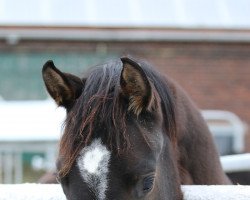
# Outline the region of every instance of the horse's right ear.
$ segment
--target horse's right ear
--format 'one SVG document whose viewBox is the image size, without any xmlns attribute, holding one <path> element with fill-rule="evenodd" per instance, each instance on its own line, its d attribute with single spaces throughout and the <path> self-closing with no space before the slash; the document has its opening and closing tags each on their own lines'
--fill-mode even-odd
<svg viewBox="0 0 250 200">
<path fill-rule="evenodd" d="M 53 61 L 47 61 L 44 65 L 42 70 L 42 74 L 44 82 L 48 92 L 55 101 L 56 102 L 58 106 L 62 106 L 66 108 L 68 108 L 81 94 L 84 86 L 83 82 L 80 78 L 73 75 L 72 74 L 64 73 L 57 69 L 54 64 Z"/>
</svg>

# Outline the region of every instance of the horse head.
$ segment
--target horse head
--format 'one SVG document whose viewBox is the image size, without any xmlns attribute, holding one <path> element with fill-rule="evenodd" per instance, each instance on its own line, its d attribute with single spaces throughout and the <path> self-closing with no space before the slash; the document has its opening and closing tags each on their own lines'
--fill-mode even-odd
<svg viewBox="0 0 250 200">
<path fill-rule="evenodd" d="M 66 196 L 70 200 L 86 199 L 111 200 L 128 200 L 146 199 L 150 200 L 173 199 L 182 199 L 182 194 L 180 188 L 180 178 L 178 172 L 175 135 L 176 130 L 173 94 L 163 80 L 163 77 L 146 63 L 137 61 L 128 57 L 123 57 L 119 60 L 110 62 L 91 69 L 85 76 L 80 78 L 74 75 L 62 72 L 55 67 L 53 61 L 48 61 L 43 68 L 43 78 L 48 92 L 58 105 L 66 108 L 67 114 L 65 122 L 64 133 L 61 139 L 57 164 L 58 176 Z"/>
</svg>

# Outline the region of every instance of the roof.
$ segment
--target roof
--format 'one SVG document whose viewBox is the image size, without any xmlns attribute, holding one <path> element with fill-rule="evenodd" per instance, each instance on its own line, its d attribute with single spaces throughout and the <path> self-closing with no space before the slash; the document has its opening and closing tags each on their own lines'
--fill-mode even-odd
<svg viewBox="0 0 250 200">
<path fill-rule="evenodd" d="M 7 141 L 11 142 L 16 141 L 56 141 L 60 138 L 62 130 L 62 124 L 66 114 L 63 108 L 57 108 L 53 101 L 45 100 L 43 101 L 0 101 L 0 124 L 1 122 L 0 131 L 0 142 Z"/>
<path fill-rule="evenodd" d="M 250 4 L 250 0 L 202 0 L 154 0 L 129 0 L 125 1 L 113 0 L 73 0 L 69 1 L 65 0 L 26 0 L 22 1 L 14 0 L 0 0 L 0 25 L 12 25 L 65 26 L 87 26 L 124 27 L 151 27 L 204 28 L 213 28 L 246 29 L 250 29 L 250 11 L 249 13 Z"/>
</svg>

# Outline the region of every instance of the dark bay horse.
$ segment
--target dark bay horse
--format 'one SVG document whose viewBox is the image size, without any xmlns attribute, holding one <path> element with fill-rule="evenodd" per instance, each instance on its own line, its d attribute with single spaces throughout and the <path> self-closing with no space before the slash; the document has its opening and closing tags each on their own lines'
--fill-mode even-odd
<svg viewBox="0 0 250 200">
<path fill-rule="evenodd" d="M 80 78 L 74 75 L 62 72 L 55 67 L 52 61 L 48 61 L 43 68 L 43 78 L 48 92 L 59 106 L 65 107 L 67 114 L 63 135 L 61 139 L 57 164 L 59 181 L 60 181 L 67 199 L 72 200 L 89 199 L 104 200 L 183 200 L 180 184 L 226 184 L 230 183 L 223 171 L 220 163 L 218 154 L 211 135 L 199 111 L 183 90 L 174 82 L 153 69 L 148 63 L 127 57 L 122 58 L 96 67 L 91 69 L 84 77 Z"/>
</svg>

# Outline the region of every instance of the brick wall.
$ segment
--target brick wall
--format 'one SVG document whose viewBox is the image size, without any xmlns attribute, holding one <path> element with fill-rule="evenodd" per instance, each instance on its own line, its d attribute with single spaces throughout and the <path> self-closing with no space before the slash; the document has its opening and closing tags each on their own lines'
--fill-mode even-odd
<svg viewBox="0 0 250 200">
<path fill-rule="evenodd" d="M 44 51 L 48 52 L 63 51 L 89 53 L 110 53 L 118 55 L 124 55 L 129 54 L 136 57 L 145 59 L 152 63 L 163 72 L 167 74 L 177 81 L 186 90 L 201 109 L 216 109 L 227 110 L 236 113 L 249 127 L 250 123 L 250 108 L 248 107 L 250 102 L 250 44 L 236 43 L 216 43 L 162 42 L 79 42 L 35 41 L 20 41 L 18 45 L 14 46 L 9 46 L 1 40 L 0 50 L 9 51 Z M 247 151 L 250 151 L 250 133 L 246 137 Z"/>
<path fill-rule="evenodd" d="M 250 125 L 250 44 L 229 44 L 223 43 L 219 44 L 205 43 L 163 43 L 159 44 L 149 44 L 140 49 L 136 49 L 137 53 L 132 47 L 131 51 L 135 54 L 141 57 L 144 57 L 155 65 L 163 72 L 175 79 L 189 94 L 201 109 L 214 109 L 227 110 L 235 113 L 246 123 L 246 127 Z M 248 130 L 246 137 L 246 151 L 250 152 L 250 133 Z"/>
</svg>

